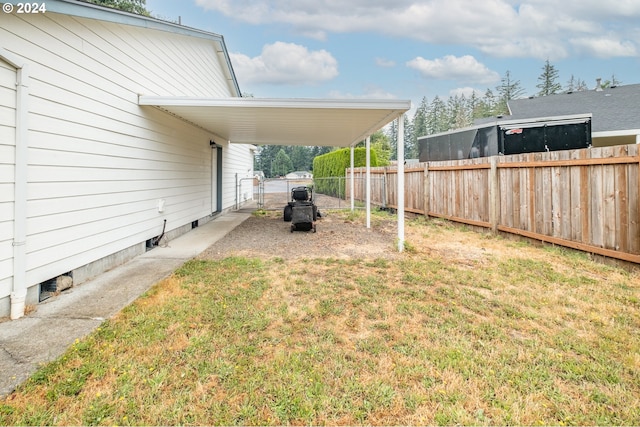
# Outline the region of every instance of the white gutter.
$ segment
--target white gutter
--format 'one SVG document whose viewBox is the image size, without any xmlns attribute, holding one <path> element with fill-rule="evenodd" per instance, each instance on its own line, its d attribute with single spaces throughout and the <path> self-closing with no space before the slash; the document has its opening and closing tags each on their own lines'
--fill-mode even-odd
<svg viewBox="0 0 640 427">
<path fill-rule="evenodd" d="M 405 186 L 404 163 L 405 159 L 404 146 L 404 113 L 398 117 L 397 148 L 397 160 L 398 164 L 397 171 L 397 194 L 398 238 L 398 251 L 403 253 L 405 240 L 404 223 L 405 207 L 404 194 Z"/>
<path fill-rule="evenodd" d="M 626 129 L 628 130 L 608 131 L 604 131 L 592 132 L 592 138 L 618 137 L 623 136 L 632 136 L 636 135 L 636 136 L 640 135 L 640 129 Z"/>
<path fill-rule="evenodd" d="M 28 66 L 18 57 L 0 47 L 0 57 L 16 68 L 17 79 L 16 84 L 16 112 L 15 135 L 15 171 L 14 194 L 14 223 L 13 260 L 13 278 L 12 291 L 10 295 L 11 305 L 10 318 L 14 320 L 24 316 L 27 291 L 26 284 L 26 227 L 27 205 L 27 167 L 28 145 L 28 113 L 29 77 Z"/>
<path fill-rule="evenodd" d="M 244 108 L 267 108 L 272 109 L 276 108 L 291 109 L 332 109 L 355 110 L 393 110 L 405 111 L 411 108 L 410 101 L 387 100 L 347 99 L 295 98 L 236 98 L 232 97 L 222 98 L 206 98 L 182 96 L 153 96 L 139 95 L 138 105 L 170 107 L 203 107 L 207 106 Z"/>
</svg>

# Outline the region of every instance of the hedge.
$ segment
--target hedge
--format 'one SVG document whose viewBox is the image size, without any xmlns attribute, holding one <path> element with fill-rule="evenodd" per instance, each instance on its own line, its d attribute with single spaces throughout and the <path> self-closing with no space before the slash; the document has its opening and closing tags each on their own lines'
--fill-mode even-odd
<svg viewBox="0 0 640 427">
<path fill-rule="evenodd" d="M 315 157 L 313 161 L 314 191 L 315 192 L 341 198 L 345 193 L 345 179 L 326 179 L 329 178 L 344 178 L 346 169 L 350 167 L 350 148 L 345 148 Z M 354 148 L 354 167 L 362 167 L 366 166 L 366 148 L 362 147 Z M 377 154 L 372 148 L 370 151 L 370 164 L 372 168 L 378 166 Z"/>
</svg>

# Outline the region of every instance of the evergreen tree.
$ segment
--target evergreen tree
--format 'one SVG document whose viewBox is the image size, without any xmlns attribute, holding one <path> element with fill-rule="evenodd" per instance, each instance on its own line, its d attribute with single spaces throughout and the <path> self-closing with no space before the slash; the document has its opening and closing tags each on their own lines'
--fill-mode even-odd
<svg viewBox="0 0 640 427">
<path fill-rule="evenodd" d="M 459 129 L 468 126 L 472 123 L 471 114 L 465 95 L 458 95 L 449 98 L 448 103 L 449 129 Z"/>
<path fill-rule="evenodd" d="M 440 133 L 449 130 L 449 123 L 450 121 L 448 115 L 447 107 L 444 101 L 438 96 L 436 96 L 431 103 L 427 116 L 427 124 L 428 134 Z"/>
<path fill-rule="evenodd" d="M 604 89 L 614 86 L 617 86 L 621 84 L 622 82 L 618 80 L 615 76 L 615 74 L 613 74 L 611 80 L 605 80 L 605 81 L 601 83 L 601 88 Z"/>
<path fill-rule="evenodd" d="M 293 165 L 290 158 L 282 147 L 277 153 L 273 161 L 273 165 L 272 170 L 273 176 L 283 176 L 292 171 L 293 171 Z"/>
<path fill-rule="evenodd" d="M 264 171 L 265 177 L 269 178 L 274 176 L 273 169 L 273 161 L 276 155 L 281 148 L 281 147 L 273 145 L 263 145 L 259 147 L 258 152 L 254 158 L 254 170 L 259 171 Z"/>
<path fill-rule="evenodd" d="M 583 91 L 588 90 L 588 87 L 585 81 L 578 78 L 575 78 L 573 74 L 572 73 L 570 80 L 568 81 L 564 91 L 566 92 L 564 93 Z"/>
<path fill-rule="evenodd" d="M 325 154 L 331 151 L 332 151 L 332 147 L 324 146 L 313 146 L 311 150 L 311 155 L 312 161 L 313 163 L 313 158 L 320 155 Z"/>
<path fill-rule="evenodd" d="M 291 148 L 291 152 L 290 156 L 292 164 L 293 170 L 300 171 L 310 171 L 312 168 L 312 163 L 313 159 L 312 155 L 311 147 L 301 146 L 294 146 Z"/>
<path fill-rule="evenodd" d="M 382 131 L 379 131 L 371 135 L 371 146 L 372 150 L 376 152 L 377 157 L 379 166 L 388 166 L 391 156 L 391 145 L 389 142 L 388 136 Z"/>
<path fill-rule="evenodd" d="M 611 83 L 612 86 L 618 86 L 622 84 L 622 81 L 618 80 L 615 75 L 616 74 L 612 74 L 612 78 Z"/>
<path fill-rule="evenodd" d="M 109 7 L 120 10 L 137 14 L 142 15 L 148 16 L 151 14 L 146 9 L 146 0 L 87 0 L 91 3 L 97 4 L 103 6 Z"/>
<path fill-rule="evenodd" d="M 584 80 L 578 79 L 576 87 L 576 91 L 584 91 L 589 90 L 587 83 Z"/>
<path fill-rule="evenodd" d="M 474 110 L 473 115 L 474 119 L 490 117 L 497 115 L 498 107 L 498 101 L 496 97 L 491 89 L 487 89 L 482 99 L 481 98 Z"/>
<path fill-rule="evenodd" d="M 510 71 L 507 70 L 504 77 L 501 80 L 501 84 L 495 88 L 498 93 L 498 101 L 496 110 L 494 111 L 495 115 L 504 115 L 509 114 L 508 105 L 508 101 L 514 99 L 521 97 L 524 93 L 524 89 L 522 89 L 520 81 L 511 79 Z"/>
<path fill-rule="evenodd" d="M 543 71 L 538 78 L 539 83 L 535 86 L 540 90 L 537 94 L 537 96 L 546 96 L 559 93 L 562 89 L 561 84 L 557 82 L 559 75 L 559 73 L 553 65 L 547 59 L 543 67 Z"/>
<path fill-rule="evenodd" d="M 418 139 L 419 138 L 428 134 L 427 117 L 429 107 L 428 106 L 427 98 L 423 97 L 421 102 L 415 113 L 413 118 L 412 133 L 412 145 L 411 150 L 412 150 L 409 154 L 411 158 L 418 158 L 419 154 L 419 150 Z"/>
<path fill-rule="evenodd" d="M 405 159 L 412 158 L 413 153 L 417 153 L 417 147 L 415 143 L 413 124 L 411 120 L 406 113 L 403 115 L 404 121 L 404 155 Z"/>
<path fill-rule="evenodd" d="M 387 128 L 386 136 L 390 150 L 390 160 L 397 160 L 397 145 L 398 129 L 397 120 L 393 120 Z M 405 158 L 409 158 L 407 156 L 416 150 L 413 146 L 413 124 L 406 114 L 404 116 L 404 136 Z"/>
<path fill-rule="evenodd" d="M 476 91 L 473 91 L 470 98 L 468 99 L 468 103 L 467 105 L 469 117 L 472 123 L 477 118 L 479 118 L 478 114 L 480 107 L 481 109 L 482 101 L 477 95 Z"/>
<path fill-rule="evenodd" d="M 398 134 L 397 123 L 396 119 L 389 124 L 388 129 L 387 135 L 390 147 L 390 160 L 397 160 L 397 136 Z"/>
</svg>

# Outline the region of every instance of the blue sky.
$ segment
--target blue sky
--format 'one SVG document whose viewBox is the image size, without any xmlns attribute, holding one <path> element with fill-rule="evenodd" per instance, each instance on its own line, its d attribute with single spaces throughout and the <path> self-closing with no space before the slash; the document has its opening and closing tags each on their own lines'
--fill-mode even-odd
<svg viewBox="0 0 640 427">
<path fill-rule="evenodd" d="M 147 0 L 146 6 L 155 17 L 175 21 L 180 17 L 182 24 L 223 35 L 242 91 L 261 98 L 343 98 L 412 99 L 415 107 L 424 96 L 430 102 L 436 95 L 445 98 L 458 93 L 470 94 L 474 90 L 484 93 L 487 88 L 495 89 L 507 71 L 520 83 L 527 96 L 536 95 L 538 79 L 547 58 L 560 74 L 559 82 L 564 86 L 572 76 L 586 82 L 589 88 L 595 88 L 595 79 L 611 80 L 613 74 L 623 84 L 640 84 L 640 0 L 531 0 L 527 1 L 507 0 Z"/>
</svg>

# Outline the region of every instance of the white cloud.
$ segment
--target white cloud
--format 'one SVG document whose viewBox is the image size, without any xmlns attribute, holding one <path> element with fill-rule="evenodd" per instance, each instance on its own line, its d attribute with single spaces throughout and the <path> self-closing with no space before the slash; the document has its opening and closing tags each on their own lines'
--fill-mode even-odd
<svg viewBox="0 0 640 427">
<path fill-rule="evenodd" d="M 640 36 L 637 31 L 637 23 L 640 19 L 640 0 L 617 0 L 613 3 L 600 0 L 481 0 L 354 0 L 346 1 L 322 0 L 195 0 L 199 6 L 222 13 L 232 19 L 253 24 L 286 24 L 295 33 L 322 40 L 332 33 L 369 32 L 419 40 L 429 43 L 470 46 L 493 56 L 532 57 L 543 59 L 559 59 L 575 53 L 585 53 L 584 43 L 570 43 L 569 40 L 596 40 L 607 34 L 606 39 L 615 47 L 610 56 L 626 55 L 640 46 Z M 594 52 L 601 51 L 596 45 Z"/>
<path fill-rule="evenodd" d="M 380 87 L 376 86 L 370 86 L 365 88 L 363 93 L 357 95 L 350 92 L 344 92 L 337 90 L 330 91 L 328 97 L 334 99 L 397 99 L 397 96 L 387 91 Z"/>
<path fill-rule="evenodd" d="M 420 57 L 407 62 L 407 66 L 420 72 L 421 76 L 428 79 L 445 80 L 453 80 L 461 82 L 469 83 L 490 84 L 499 81 L 500 77 L 498 73 L 489 69 L 483 64 L 479 62 L 473 57 L 469 55 L 458 57 L 452 55 L 448 55 L 441 58 L 430 60 Z"/>
<path fill-rule="evenodd" d="M 570 43 L 575 47 L 577 51 L 589 56 L 593 56 L 599 58 L 624 57 L 630 57 L 637 56 L 638 50 L 633 42 L 619 40 L 614 38 L 600 37 L 595 37 L 593 38 L 581 38 L 571 39 Z"/>
<path fill-rule="evenodd" d="M 378 57 L 374 59 L 377 66 L 385 68 L 391 68 L 396 66 L 396 65 L 395 61 L 390 60 L 383 58 Z"/>
<path fill-rule="evenodd" d="M 264 46 L 260 56 L 252 58 L 240 53 L 230 53 L 234 69 L 240 82 L 247 83 L 292 84 L 294 85 L 318 83 L 333 79 L 339 74 L 337 61 L 330 53 L 324 50 L 309 51 L 306 47 L 291 43 L 278 42 Z"/>
</svg>

